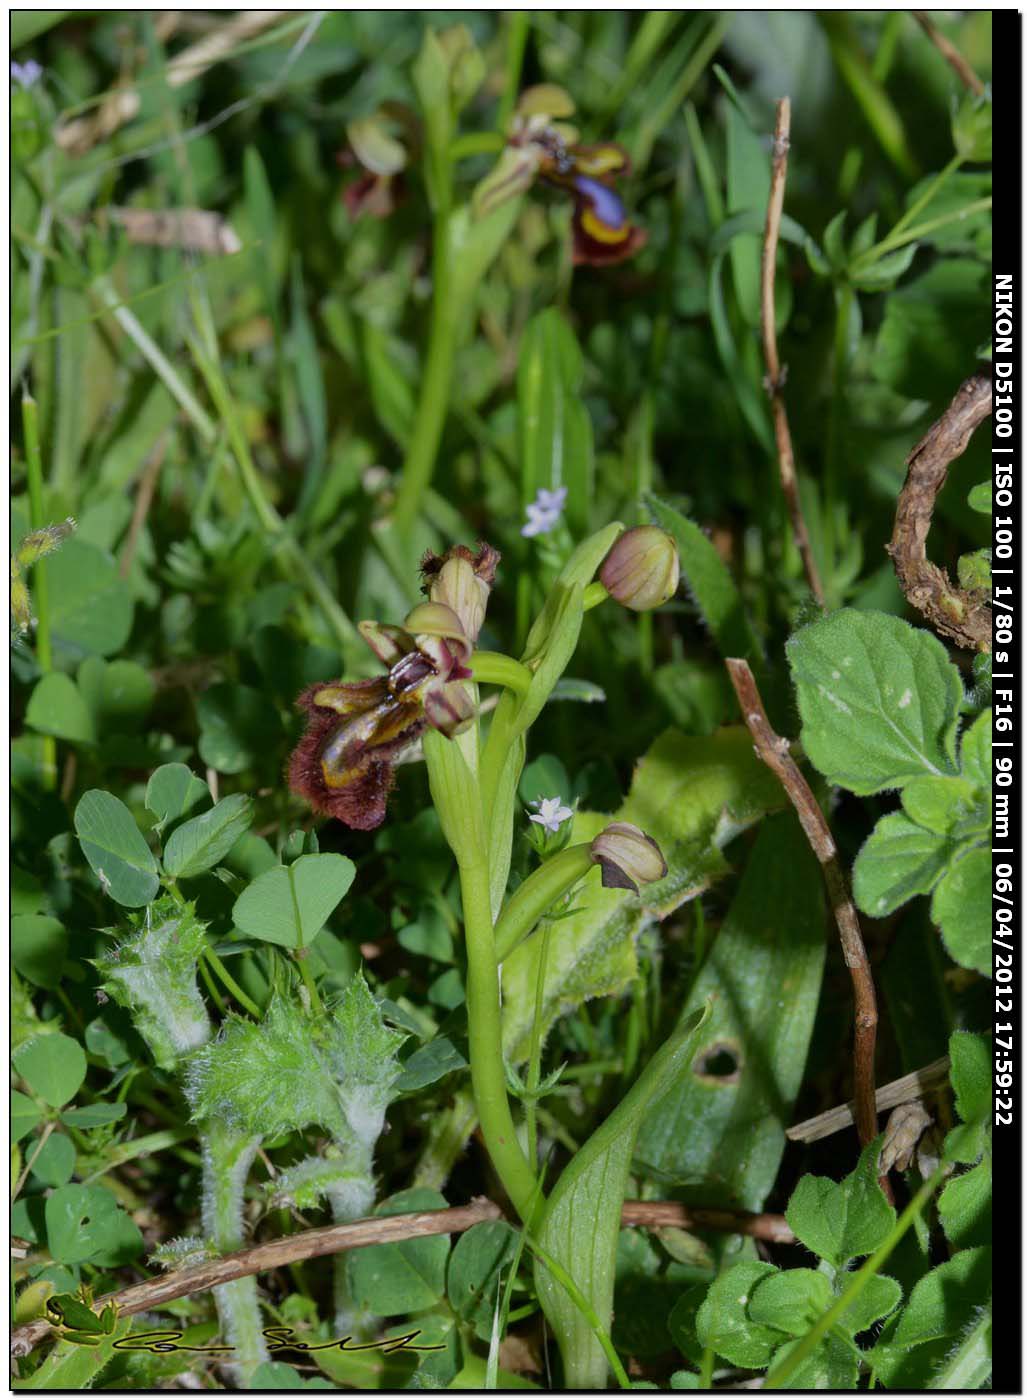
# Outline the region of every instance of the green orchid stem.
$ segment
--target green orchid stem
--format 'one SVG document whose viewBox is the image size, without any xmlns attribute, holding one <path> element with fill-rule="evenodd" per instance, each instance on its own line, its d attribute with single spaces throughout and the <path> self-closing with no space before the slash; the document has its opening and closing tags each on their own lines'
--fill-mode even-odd
<svg viewBox="0 0 1027 1400">
<path fill-rule="evenodd" d="M 450 293 L 450 271 L 449 202 L 447 198 L 436 214 L 434 237 L 432 316 L 427 354 L 415 419 L 403 466 L 394 514 L 395 529 L 400 537 L 408 537 L 420 510 L 424 494 L 430 484 L 448 409 L 458 335 L 458 310 Z"/>
<path fill-rule="evenodd" d="M 538 1105 L 538 1091 L 541 1078 L 542 1030 L 545 984 L 550 940 L 552 932 L 551 924 L 547 922 L 540 935 L 541 943 L 537 967 L 535 1005 L 530 1039 L 528 1072 L 526 1078 L 525 1119 L 528 1147 L 528 1156 L 531 1163 L 537 1164 L 538 1158 L 536 1121 Z"/>
<path fill-rule="evenodd" d="M 499 977 L 491 914 L 489 870 L 485 861 L 474 865 L 460 865 L 460 875 L 468 966 L 466 992 L 472 1086 L 482 1131 L 495 1171 L 520 1217 L 528 1226 L 539 1223 L 544 1203 L 535 1174 L 520 1145 L 509 1106 L 502 1050 Z"/>
<path fill-rule="evenodd" d="M 203 1154 L 203 1187 L 202 1220 L 205 1235 L 222 1255 L 241 1249 L 244 1243 L 243 1213 L 246 1179 L 260 1144 L 260 1138 L 240 1135 L 209 1119 L 201 1135 Z M 232 1368 L 238 1380 L 247 1386 L 257 1366 L 269 1358 L 263 1333 L 255 1277 L 251 1276 L 220 1285 L 213 1290 L 224 1342 L 235 1349 Z"/>
<path fill-rule="evenodd" d="M 547 860 L 521 884 L 506 904 L 495 926 L 495 956 L 501 964 L 532 931 L 546 912 L 592 868 L 593 862 L 590 844 L 582 843 L 568 848 Z"/>
<path fill-rule="evenodd" d="M 853 1276 L 842 1294 L 801 1339 L 780 1364 L 769 1372 L 765 1380 L 764 1389 L 780 1389 L 813 1351 L 822 1339 L 862 1293 L 913 1224 L 943 1179 L 944 1171 L 943 1165 L 924 1183 L 894 1224 L 886 1239 Z"/>
<path fill-rule="evenodd" d="M 513 690 L 519 695 L 526 695 L 532 681 L 532 673 L 526 666 L 505 654 L 486 651 L 475 651 L 469 664 L 474 681 L 480 683 L 501 685 Z"/>
<path fill-rule="evenodd" d="M 37 402 L 27 391 L 22 399 L 22 415 L 28 487 L 31 530 L 39 530 L 44 526 L 43 477 Z M 53 668 L 47 569 L 46 560 L 38 559 L 33 570 L 33 582 L 36 624 L 36 656 L 40 671 L 45 674 Z M 57 749 L 55 737 L 47 735 L 42 738 L 43 760 L 42 765 L 44 786 L 51 789 L 57 785 Z"/>
</svg>

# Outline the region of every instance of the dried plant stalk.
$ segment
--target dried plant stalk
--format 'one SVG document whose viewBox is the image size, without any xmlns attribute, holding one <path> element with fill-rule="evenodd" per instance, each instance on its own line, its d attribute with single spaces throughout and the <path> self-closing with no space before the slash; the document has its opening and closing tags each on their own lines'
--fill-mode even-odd
<svg viewBox="0 0 1027 1400">
<path fill-rule="evenodd" d="M 987 652 L 991 649 L 992 611 L 981 595 L 954 586 L 945 570 L 927 561 L 926 542 L 937 497 L 944 485 L 950 464 L 964 452 L 974 431 L 992 410 L 992 382 L 989 374 L 975 374 L 961 385 L 950 405 L 907 456 L 908 473 L 898 502 L 892 539 L 887 548 L 907 600 L 941 633 L 968 650 Z"/>
</svg>

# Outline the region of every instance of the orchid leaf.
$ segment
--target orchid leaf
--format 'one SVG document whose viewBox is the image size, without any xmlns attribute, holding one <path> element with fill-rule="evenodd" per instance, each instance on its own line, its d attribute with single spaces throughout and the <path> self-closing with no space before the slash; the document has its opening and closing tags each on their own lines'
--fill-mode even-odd
<svg viewBox="0 0 1027 1400">
<path fill-rule="evenodd" d="M 604 1329 L 608 1332 L 612 1315 L 615 1262 L 621 1210 L 637 1134 L 646 1112 L 679 1081 L 690 1065 L 701 1027 L 710 1013 L 707 1006 L 691 1013 L 658 1051 L 627 1095 L 572 1159 L 550 1197 L 538 1237 L 545 1251 L 566 1268 L 592 1305 Z M 550 1272 L 540 1263 L 536 1265 L 536 1285 L 545 1314 L 560 1343 L 568 1388 L 603 1389 L 607 1377 L 608 1361 L 592 1327 Z"/>
</svg>

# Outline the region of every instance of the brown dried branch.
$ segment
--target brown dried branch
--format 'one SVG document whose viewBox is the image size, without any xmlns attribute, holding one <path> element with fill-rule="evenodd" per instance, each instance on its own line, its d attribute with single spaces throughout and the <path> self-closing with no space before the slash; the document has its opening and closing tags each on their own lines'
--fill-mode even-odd
<svg viewBox="0 0 1027 1400">
<path fill-rule="evenodd" d="M 810 787 L 789 752 L 788 742 L 772 731 L 753 674 L 744 659 L 726 659 L 726 665 L 746 723 L 753 737 L 758 757 L 776 774 L 797 814 L 807 838 L 823 870 L 829 901 L 838 929 L 843 955 L 853 982 L 855 1009 L 854 1077 L 855 1096 L 855 1119 L 861 1143 L 866 1146 L 877 1134 L 874 1082 L 874 1061 L 877 1021 L 876 994 L 857 914 L 832 834 Z"/>
<path fill-rule="evenodd" d="M 887 548 L 907 600 L 939 631 L 967 649 L 986 652 L 991 648 L 992 611 L 980 594 L 954 587 L 946 571 L 928 562 L 925 547 L 936 499 L 945 483 L 949 465 L 964 452 L 973 433 L 992 409 L 992 386 L 990 374 L 974 374 L 961 385 L 948 409 L 929 429 L 907 458 L 907 477 L 898 501 L 892 539 Z"/>
<path fill-rule="evenodd" d="M 953 69 L 965 86 L 977 96 L 984 95 L 985 86 L 972 67 L 951 41 L 938 30 L 925 11 L 912 11 L 913 15 L 930 40 Z"/>
<path fill-rule="evenodd" d="M 465 1207 L 369 1219 L 300 1232 L 154 1278 L 96 1300 L 97 1308 L 115 1301 L 121 1314 L 134 1314 L 187 1295 L 205 1291 L 232 1280 L 306 1260 L 369 1245 L 463 1231 L 480 1222 L 501 1219 L 501 1208 L 485 1198 L 477 1198 Z M 41 1319 L 14 1330 L 11 1346 L 13 1356 L 26 1355 L 51 1329 L 48 1321 Z"/>
<path fill-rule="evenodd" d="M 243 11 L 179 54 L 166 65 L 165 79 L 169 87 L 179 87 L 193 80 L 227 56 L 236 46 L 260 33 L 293 12 L 286 10 Z M 134 87 L 121 87 L 110 93 L 96 112 L 58 124 L 54 133 L 57 144 L 72 155 L 83 155 L 100 141 L 104 140 L 137 115 L 141 107 L 141 96 Z"/>
<path fill-rule="evenodd" d="M 780 363 L 776 338 L 775 293 L 776 257 L 786 181 L 790 125 L 790 99 L 784 98 L 777 103 L 771 182 L 761 259 L 761 326 L 764 356 L 767 372 L 765 383 L 770 396 L 780 478 L 796 542 L 811 591 L 821 607 L 825 604 L 823 587 L 812 551 L 799 496 L 794 457 L 783 392 L 785 378 Z"/>
<path fill-rule="evenodd" d="M 636 1226 L 653 1229 L 676 1227 L 689 1231 L 704 1230 L 739 1234 L 776 1243 L 795 1243 L 795 1237 L 784 1216 L 777 1214 L 689 1207 L 677 1202 L 657 1201 L 625 1201 L 622 1210 L 621 1226 Z"/>
<path fill-rule="evenodd" d="M 180 1269 L 95 1300 L 96 1309 L 116 1302 L 119 1314 L 136 1314 L 187 1295 L 203 1292 L 229 1281 L 314 1258 L 372 1245 L 434 1235 L 463 1232 L 475 1224 L 504 1218 L 500 1206 L 480 1196 L 464 1207 L 367 1219 L 346 1224 L 310 1229 L 187 1268 Z M 778 1243 L 793 1243 L 794 1237 L 783 1216 L 730 1210 L 692 1209 L 675 1202 L 626 1201 L 622 1211 L 622 1224 L 655 1228 L 674 1226 L 686 1229 L 704 1229 L 741 1234 Z M 13 1330 L 10 1351 L 13 1357 L 25 1356 L 53 1330 L 47 1319 L 39 1319 Z"/>
<path fill-rule="evenodd" d="M 947 1083 L 950 1064 L 949 1056 L 945 1056 L 922 1068 L 880 1087 L 876 1093 L 875 1102 L 877 1111 L 885 1111 L 917 1100 Z M 786 1135 L 790 1140 L 808 1143 L 818 1141 L 852 1125 L 854 1121 L 854 1104 L 850 1102 L 830 1109 L 786 1129 Z"/>
</svg>

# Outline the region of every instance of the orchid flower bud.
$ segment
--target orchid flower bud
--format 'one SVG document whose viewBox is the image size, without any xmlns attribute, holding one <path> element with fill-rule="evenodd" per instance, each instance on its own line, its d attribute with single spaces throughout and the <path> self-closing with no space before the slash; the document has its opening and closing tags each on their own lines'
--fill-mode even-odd
<svg viewBox="0 0 1027 1400">
<path fill-rule="evenodd" d="M 624 822 L 612 822 L 591 843 L 592 860 L 601 866 L 602 885 L 607 888 L 625 888 L 637 893 L 639 885 L 663 879 L 668 874 L 668 867 L 656 842 L 635 825 Z"/>
<path fill-rule="evenodd" d="M 477 643 L 500 556 L 490 545 L 480 542 L 477 555 L 463 545 L 452 546 L 442 557 L 428 552 L 422 561 L 423 589 L 433 603 L 444 604 L 455 612 L 461 623 L 464 634 L 472 646 Z"/>
<path fill-rule="evenodd" d="M 599 579 L 613 598 L 631 610 L 646 611 L 659 607 L 673 597 L 679 583 L 679 558 L 674 540 L 667 532 L 655 526 L 640 526 L 626 531 L 619 537 L 606 557 L 599 571 Z"/>
</svg>

